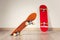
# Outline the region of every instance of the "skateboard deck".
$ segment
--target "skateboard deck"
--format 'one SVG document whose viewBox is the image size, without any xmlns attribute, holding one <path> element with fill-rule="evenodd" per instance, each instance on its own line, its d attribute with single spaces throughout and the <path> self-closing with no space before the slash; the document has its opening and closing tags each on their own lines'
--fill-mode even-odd
<svg viewBox="0 0 60 40">
<path fill-rule="evenodd" d="M 48 19 L 47 10 L 47 6 L 45 5 L 40 5 L 40 9 L 39 7 L 40 11 L 40 28 L 42 32 L 44 32 L 48 31 Z"/>
<path fill-rule="evenodd" d="M 35 20 L 36 16 L 36 13 L 31 13 L 27 18 L 27 19 L 20 24 L 11 34 L 12 35 L 19 33 L 27 26 L 26 23 L 27 21 L 29 24 L 33 24 L 33 22 L 31 21 Z"/>
</svg>

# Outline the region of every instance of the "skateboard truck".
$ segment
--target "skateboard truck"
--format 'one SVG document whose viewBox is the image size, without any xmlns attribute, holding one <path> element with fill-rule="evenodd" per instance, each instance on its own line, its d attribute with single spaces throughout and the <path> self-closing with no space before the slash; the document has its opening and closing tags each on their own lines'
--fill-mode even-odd
<svg viewBox="0 0 60 40">
<path fill-rule="evenodd" d="M 41 12 L 44 12 L 48 9 L 44 8 L 39 9 L 43 11 Z"/>
<path fill-rule="evenodd" d="M 45 26 L 49 23 L 44 22 L 42 23 L 40 24 L 44 26 Z"/>
<path fill-rule="evenodd" d="M 33 22 L 32 21 L 28 21 L 27 20 L 26 25 L 31 25 L 32 24 L 33 26 Z"/>
</svg>

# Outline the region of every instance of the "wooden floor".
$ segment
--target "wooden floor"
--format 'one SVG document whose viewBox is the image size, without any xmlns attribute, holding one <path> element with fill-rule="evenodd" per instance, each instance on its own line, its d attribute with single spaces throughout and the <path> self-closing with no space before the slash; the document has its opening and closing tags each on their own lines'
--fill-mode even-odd
<svg viewBox="0 0 60 40">
<path fill-rule="evenodd" d="M 10 36 L 10 32 L 11 34 L 12 30 L 7 30 L 9 31 L 5 30 L 6 31 L 1 30 L 0 31 L 0 40 L 60 40 L 60 31 L 50 31 L 43 33 L 37 30 L 38 31 L 29 31 L 31 30 L 26 31 L 22 31 L 20 35 L 16 36 Z"/>
</svg>

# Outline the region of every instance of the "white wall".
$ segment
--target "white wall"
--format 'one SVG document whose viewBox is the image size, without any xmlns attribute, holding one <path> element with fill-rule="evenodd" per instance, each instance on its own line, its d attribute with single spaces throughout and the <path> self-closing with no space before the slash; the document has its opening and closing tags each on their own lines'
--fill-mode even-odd
<svg viewBox="0 0 60 40">
<path fill-rule="evenodd" d="M 14 28 L 19 26 L 28 16 L 30 14 L 33 12 L 36 12 L 37 13 L 37 17 L 34 21 L 35 24 L 33 25 L 29 25 L 28 28 L 33 28 L 31 27 L 35 28 L 39 28 L 40 27 L 39 24 L 39 7 L 42 3 L 43 4 L 47 5 L 48 9 L 49 23 L 49 27 L 56 28 L 60 28 L 60 23 L 59 25 L 60 21 L 60 9 L 59 11 L 60 7 L 60 0 L 0 0 L 0 28 L 8 28 L 6 27 L 10 28 Z"/>
</svg>

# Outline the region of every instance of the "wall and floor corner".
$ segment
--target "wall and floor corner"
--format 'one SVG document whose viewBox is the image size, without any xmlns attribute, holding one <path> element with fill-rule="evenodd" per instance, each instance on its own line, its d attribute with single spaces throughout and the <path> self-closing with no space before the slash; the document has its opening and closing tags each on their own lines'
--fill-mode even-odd
<svg viewBox="0 0 60 40">
<path fill-rule="evenodd" d="M 60 2 L 60 0 L 56 1 L 58 0 L 42 0 L 44 1 L 40 0 L 36 1 L 38 0 L 17 0 L 19 1 L 15 0 L 2 0 L 4 1 L 0 0 L 0 28 L 15 28 L 19 26 L 28 16 L 30 13 L 35 12 L 37 13 L 37 17 L 34 21 L 34 25 L 33 26 L 31 25 L 30 27 L 30 25 L 26 28 L 39 28 L 40 27 L 39 24 L 39 7 L 42 3 L 43 4 L 47 5 L 48 9 L 49 22 L 49 26 L 50 28 L 54 28 L 54 31 L 56 29 L 57 31 L 60 27 L 60 23 L 59 25 L 60 21 L 60 5 L 58 5 Z"/>
</svg>

